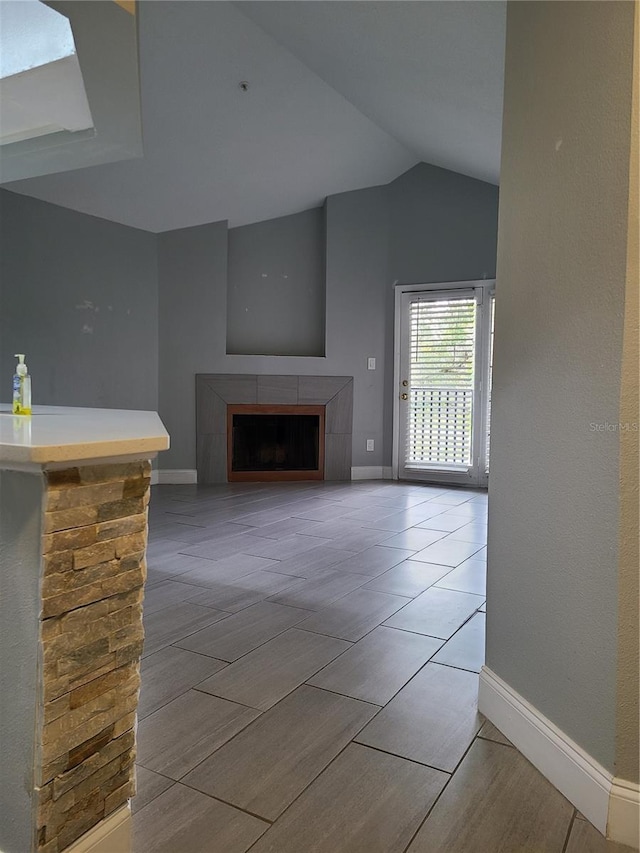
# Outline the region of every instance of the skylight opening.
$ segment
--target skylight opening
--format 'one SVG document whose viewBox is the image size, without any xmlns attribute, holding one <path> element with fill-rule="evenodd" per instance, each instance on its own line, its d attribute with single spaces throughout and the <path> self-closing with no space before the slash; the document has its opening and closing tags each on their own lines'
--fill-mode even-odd
<svg viewBox="0 0 640 853">
<path fill-rule="evenodd" d="M 0 4 L 0 80 L 76 54 L 75 45 L 69 20 L 63 15 L 37 0 L 3 0 Z"/>
</svg>

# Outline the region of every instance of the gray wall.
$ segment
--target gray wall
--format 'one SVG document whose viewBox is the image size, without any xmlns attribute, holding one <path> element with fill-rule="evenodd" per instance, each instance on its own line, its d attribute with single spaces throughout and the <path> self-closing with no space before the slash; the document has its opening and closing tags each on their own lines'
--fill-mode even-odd
<svg viewBox="0 0 640 853">
<path fill-rule="evenodd" d="M 36 726 L 38 667 L 42 497 L 43 475 L 0 470 L 0 564 L 2 571 L 0 586 L 0 684 L 0 741 L 2 752 L 2 771 L 0 775 L 0 848 L 4 853 L 24 853 L 33 849 L 35 768 L 34 737 Z"/>
<path fill-rule="evenodd" d="M 491 184 L 421 162 L 389 185 L 390 213 L 390 273 L 393 280 L 404 284 L 415 283 L 491 279 L 495 277 L 498 206 L 498 187 Z"/>
<path fill-rule="evenodd" d="M 322 207 L 297 214 L 230 229 L 228 247 L 227 353 L 306 356 L 325 356 L 325 323 L 324 212 Z"/>
<path fill-rule="evenodd" d="M 384 430 L 385 412 L 391 401 L 385 398 L 385 381 L 389 367 L 385 359 L 388 346 L 387 309 L 391 292 L 387 272 L 389 240 L 388 235 L 388 199 L 386 186 L 332 196 L 327 199 L 327 372 L 354 376 L 352 466 L 378 466 L 391 464 L 384 450 Z M 367 370 L 367 357 L 376 357 L 376 371 Z M 374 439 L 375 452 L 366 452 L 366 439 Z"/>
<path fill-rule="evenodd" d="M 160 314 L 159 337 L 159 414 L 171 437 L 171 449 L 159 457 L 159 467 L 163 469 L 195 469 L 195 374 L 210 371 L 210 366 L 225 359 L 225 338 L 227 259 L 227 230 L 226 221 L 161 234 L 158 238 L 158 283 Z"/>
<path fill-rule="evenodd" d="M 496 234 L 497 187 L 423 164 L 386 186 L 329 196 L 323 209 L 228 231 L 224 222 L 154 235 L 80 214 L 22 196 L 2 192 L 2 288 L 0 380 L 4 382 L 0 399 L 9 400 L 14 351 L 27 352 L 36 403 L 158 409 L 171 435 L 171 449 L 157 460 L 161 469 L 195 469 L 195 373 L 226 373 L 354 376 L 353 466 L 390 466 L 392 455 L 394 281 L 434 281 L 493 276 Z M 290 322 L 295 321 L 313 338 L 313 349 L 325 356 L 227 355 L 227 316 L 231 321 L 231 348 L 296 347 Z M 284 267 L 294 270 L 292 284 L 305 295 L 302 305 L 281 309 L 282 300 L 262 300 L 262 275 L 288 274 Z M 228 245 L 233 259 L 230 282 L 232 305 L 227 309 Z M 376 371 L 367 370 L 367 357 L 376 357 Z M 366 452 L 366 439 L 374 439 L 375 451 Z"/>
<path fill-rule="evenodd" d="M 593 429 L 592 424 L 618 423 L 626 261 L 632 25 L 633 3 L 510 3 L 508 14 L 492 414 L 490 501 L 489 505 L 487 665 L 608 770 L 614 772 L 618 554 L 618 433 Z"/>
<path fill-rule="evenodd" d="M 160 414 L 171 435 L 172 449 L 160 459 L 160 468 L 195 469 L 195 373 L 225 373 L 354 376 L 354 465 L 382 465 L 382 442 L 384 365 L 379 362 L 377 371 L 366 371 L 367 355 L 383 356 L 386 320 L 384 311 L 387 256 L 387 209 L 385 188 L 376 188 L 329 197 L 326 206 L 326 280 L 327 357 L 226 355 L 226 223 L 161 234 L 159 238 L 160 324 Z M 377 449 L 372 453 L 365 450 L 365 438 L 373 438 Z"/>
<path fill-rule="evenodd" d="M 0 401 L 11 400 L 11 378 L 14 372 L 14 352 L 26 352 L 34 404 L 104 407 L 157 410 L 158 327 L 156 236 L 3 190 L 0 199 Z"/>
<path fill-rule="evenodd" d="M 618 602 L 619 609 L 618 624 L 617 693 L 616 772 L 618 776 L 636 783 L 640 781 L 640 689 L 640 610 L 637 605 L 640 600 L 640 538 L 638 534 L 638 510 L 640 506 L 640 426 L 636 429 L 622 431 L 620 438 L 620 508 Z M 636 5 L 634 52 L 632 134 L 629 183 L 630 189 L 627 253 L 627 281 L 624 320 L 620 423 L 638 424 L 638 405 L 640 398 L 640 305 L 640 170 L 640 6 Z"/>
</svg>

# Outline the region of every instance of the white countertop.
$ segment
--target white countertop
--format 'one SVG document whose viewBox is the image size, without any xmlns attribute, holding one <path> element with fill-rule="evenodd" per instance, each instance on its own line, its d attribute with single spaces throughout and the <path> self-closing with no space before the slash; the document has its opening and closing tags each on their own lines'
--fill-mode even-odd
<svg viewBox="0 0 640 853">
<path fill-rule="evenodd" d="M 42 464 L 124 457 L 150 458 L 169 447 L 169 436 L 157 413 L 150 411 L 34 406 L 32 416 L 17 416 L 12 414 L 10 404 L 0 404 L 0 467 L 11 467 L 15 464 Z"/>
</svg>

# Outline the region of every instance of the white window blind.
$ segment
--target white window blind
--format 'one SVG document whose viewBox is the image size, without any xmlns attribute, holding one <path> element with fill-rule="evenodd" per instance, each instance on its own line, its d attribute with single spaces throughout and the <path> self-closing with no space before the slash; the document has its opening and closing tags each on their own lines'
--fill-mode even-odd
<svg viewBox="0 0 640 853">
<path fill-rule="evenodd" d="M 470 465 L 472 453 L 472 427 L 474 384 L 474 365 L 476 322 L 476 303 L 473 297 L 449 298 L 445 299 L 417 300 L 410 304 L 410 345 L 409 408 L 406 464 Z"/>
<path fill-rule="evenodd" d="M 492 296 L 490 310 L 490 325 L 489 358 L 488 383 L 486 398 L 486 436 L 485 459 L 485 473 L 489 474 L 490 442 L 491 410 L 492 382 L 493 358 L 494 336 L 495 308 L 495 296 Z"/>
</svg>

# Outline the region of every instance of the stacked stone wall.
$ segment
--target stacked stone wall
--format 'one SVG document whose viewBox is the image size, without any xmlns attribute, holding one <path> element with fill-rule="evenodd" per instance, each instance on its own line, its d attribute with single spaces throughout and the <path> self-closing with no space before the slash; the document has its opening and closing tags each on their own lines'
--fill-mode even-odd
<svg viewBox="0 0 640 853">
<path fill-rule="evenodd" d="M 146 569 L 147 507 L 150 491 L 150 464 L 143 462 L 70 468 L 46 473 L 43 520 L 40 636 L 41 658 L 41 686 L 37 770 L 37 845 L 39 853 L 59 853 L 135 794 L 135 719 L 140 680 L 139 663 L 143 645 L 142 604 Z"/>
</svg>

